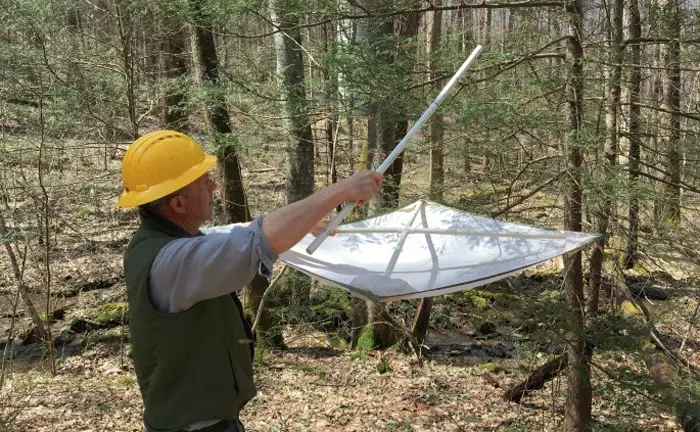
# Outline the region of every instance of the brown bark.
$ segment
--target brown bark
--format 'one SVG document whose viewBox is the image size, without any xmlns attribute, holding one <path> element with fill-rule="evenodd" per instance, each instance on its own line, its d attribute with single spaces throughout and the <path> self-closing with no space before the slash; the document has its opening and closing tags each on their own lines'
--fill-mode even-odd
<svg viewBox="0 0 700 432">
<path fill-rule="evenodd" d="M 338 89 L 338 82 L 337 75 L 329 69 L 324 70 L 324 79 L 326 88 L 327 110 L 327 117 L 325 123 L 326 144 L 329 155 L 330 184 L 337 183 L 338 179 L 337 170 L 337 156 L 338 158 L 337 146 L 339 138 L 336 134 L 337 125 L 342 121 L 340 117 L 336 123 L 334 117 L 338 107 L 337 99 Z M 337 35 L 332 25 L 323 25 L 324 37 L 324 48 L 327 54 L 329 51 L 329 41 L 333 41 Z M 337 205 L 337 211 L 341 211 L 342 205 Z M 348 118 L 348 125 L 352 124 L 351 118 Z M 351 136 L 351 130 L 347 132 Z"/>
<path fill-rule="evenodd" d="M 275 34 L 274 40 L 276 52 L 277 80 L 282 100 L 284 116 L 284 128 L 286 139 L 287 164 L 286 175 L 286 196 L 288 204 L 304 199 L 314 193 L 314 142 L 309 115 L 306 91 L 302 36 L 298 26 L 300 21 L 298 11 L 300 7 L 297 0 L 272 0 L 270 10 L 272 25 L 284 31 Z M 294 279 L 292 300 L 295 304 L 300 306 L 308 303 L 311 286 L 311 279 L 300 273 Z"/>
<path fill-rule="evenodd" d="M 305 79 L 301 33 L 298 26 L 299 20 L 297 14 L 293 12 L 297 8 L 295 0 L 273 0 L 271 6 L 270 11 L 273 24 L 284 32 L 275 34 L 275 44 L 277 59 L 277 77 L 283 101 L 285 117 L 284 124 L 287 140 L 286 144 L 288 159 L 286 182 L 287 203 L 292 203 L 307 197 L 314 192 L 314 144 L 306 99 Z"/>
<path fill-rule="evenodd" d="M 568 345 L 567 355 L 569 367 L 567 373 L 568 387 L 566 409 L 562 429 L 569 431 L 588 431 L 591 427 L 591 409 L 592 391 L 590 381 L 589 351 L 585 340 L 585 307 L 581 255 L 580 251 L 564 256 L 564 288 L 570 315 L 570 329 L 567 333 Z M 569 130 L 566 142 L 566 150 L 568 173 L 567 190 L 565 200 L 565 229 L 572 231 L 581 231 L 583 190 L 581 184 L 582 154 L 579 135 L 582 125 L 583 80 L 582 61 L 583 57 L 582 38 L 582 12 L 580 0 L 572 0 L 566 4 L 568 19 L 567 60 L 569 64 L 566 91 L 568 109 L 567 116 Z"/>
<path fill-rule="evenodd" d="M 371 143 L 375 136 L 373 128 L 376 125 L 376 135 L 380 159 L 382 161 L 392 152 L 398 142 L 408 130 L 408 121 L 402 118 L 401 108 L 393 104 L 374 101 L 369 109 L 367 150 L 368 162 L 371 156 Z M 413 38 L 417 35 L 420 21 L 420 14 L 416 13 L 382 21 L 373 19 L 363 23 L 364 27 L 358 30 L 359 37 L 369 39 L 370 46 L 379 48 L 374 53 L 381 68 L 392 68 L 398 55 L 403 55 L 394 50 L 379 47 L 378 40 L 397 33 L 404 39 Z M 365 305 L 357 304 L 353 318 L 353 326 L 356 340 L 364 331 L 363 341 L 373 348 L 382 348 L 390 346 L 399 339 L 397 329 L 389 323 L 392 319 L 383 308 L 372 302 L 366 302 L 367 314 L 360 310 Z M 375 214 L 397 207 L 399 202 L 399 191 L 403 166 L 403 154 L 400 154 L 384 173 L 383 187 L 372 202 L 372 210 Z M 373 0 L 365 0 L 362 5 L 370 11 L 375 7 Z"/>
<path fill-rule="evenodd" d="M 388 348 L 399 341 L 399 330 L 396 323 L 391 317 L 386 309 L 379 304 L 367 300 L 355 299 L 355 305 L 353 309 L 352 322 L 352 334 L 351 349 L 367 350 Z"/>
<path fill-rule="evenodd" d="M 400 133 L 400 126 L 397 121 L 398 114 L 397 107 L 392 104 L 378 102 L 375 106 L 375 111 L 377 139 L 379 160 L 383 162 L 386 157 L 393 151 L 397 142 L 396 138 Z M 378 213 L 398 207 L 399 189 L 402 171 L 404 152 L 402 152 L 388 168 L 384 174 L 383 186 L 373 201 L 374 213 Z M 394 34 L 395 24 L 393 20 L 388 20 L 379 24 L 378 31 L 379 38 Z M 395 61 L 395 52 L 386 50 L 380 56 L 383 67 L 391 67 Z"/>
<path fill-rule="evenodd" d="M 442 140 L 443 140 L 443 115 L 438 111 L 432 115 L 430 123 L 430 166 L 429 195 L 432 200 L 440 202 L 443 198 L 444 176 L 444 153 Z M 440 43 L 442 36 L 442 11 L 433 11 L 428 17 L 427 43 L 429 80 L 436 78 L 440 56 Z M 433 4 L 437 7 L 442 6 L 442 0 L 435 0 Z"/>
<path fill-rule="evenodd" d="M 329 115 L 325 123 L 325 129 L 326 141 L 329 157 L 330 184 L 334 184 L 338 182 L 337 169 L 337 164 L 336 159 L 337 155 L 335 129 L 336 122 Z M 337 208 L 339 212 L 342 206 L 339 205 Z"/>
<path fill-rule="evenodd" d="M 645 135 L 647 142 L 643 148 L 646 153 L 645 160 L 653 166 L 657 165 L 664 166 L 665 150 L 662 146 L 663 122 L 663 86 L 664 66 L 662 55 L 662 46 L 658 44 L 644 48 L 643 58 L 651 62 L 653 68 L 643 81 L 645 90 L 642 99 L 651 102 L 650 107 L 643 107 L 651 110 L 645 117 Z M 661 182 L 654 185 L 655 192 L 652 196 L 653 202 L 653 224 L 658 225 L 665 217 L 665 207 L 664 202 L 666 186 Z M 650 0 L 648 6 L 649 10 L 655 10 L 659 14 L 662 0 Z M 663 33 L 665 29 L 658 18 L 655 32 Z"/>
<path fill-rule="evenodd" d="M 640 63 L 641 59 L 641 47 L 634 43 L 630 48 L 630 61 L 632 66 L 627 87 L 629 106 L 626 138 L 628 145 L 628 160 L 630 186 L 634 187 L 639 177 L 641 117 L 640 105 L 641 77 Z M 630 197 L 628 213 L 628 229 L 623 265 L 626 270 L 634 266 L 638 247 L 639 199 L 634 192 Z M 641 37 L 641 23 L 638 0 L 628 0 L 627 5 L 627 14 L 628 20 L 625 27 L 629 29 L 626 39 L 636 39 Z"/>
<path fill-rule="evenodd" d="M 234 145 L 230 142 L 232 130 L 229 116 L 223 94 L 217 92 L 211 100 L 207 101 L 207 118 L 214 132 L 218 150 L 218 164 L 221 174 L 223 189 L 222 194 L 223 206 L 226 218 L 230 223 L 249 221 L 250 217 L 246 201 L 239 158 Z M 202 75 L 202 81 L 211 86 L 219 85 L 219 63 L 214 41 L 213 30 L 201 13 L 199 21 L 195 28 L 199 62 Z M 199 2 L 194 0 L 195 10 L 199 12 Z"/>
<path fill-rule="evenodd" d="M 222 93 L 217 93 L 215 97 L 207 102 L 206 108 L 208 121 L 215 132 L 215 139 L 218 148 L 217 161 L 223 183 L 222 196 L 225 217 L 228 223 L 233 223 L 250 221 L 251 217 L 244 192 L 242 174 L 238 155 L 236 149 L 230 141 L 231 130 L 231 124 Z M 192 0 L 191 4 L 196 17 L 195 36 L 198 50 L 198 60 L 202 76 L 202 81 L 212 86 L 219 85 L 219 63 L 214 41 L 213 30 L 207 17 L 198 0 Z M 265 291 L 268 285 L 268 281 L 257 273 L 247 288 L 249 299 L 247 314 L 252 317 L 256 312 Z M 265 346 L 277 345 L 281 344 L 281 335 L 271 333 L 272 326 L 267 311 L 263 309 L 258 328 L 258 341 L 260 345 Z"/>
<path fill-rule="evenodd" d="M 184 100 L 184 96 L 180 89 L 180 85 L 176 81 L 187 74 L 186 32 L 183 23 L 171 17 L 163 17 L 163 24 L 165 32 L 162 36 L 159 63 L 161 78 L 174 82 L 166 86 L 166 91 L 162 99 L 162 110 L 161 115 L 164 126 L 169 129 L 182 130 L 187 130 L 187 114 L 181 106 Z"/>
<path fill-rule="evenodd" d="M 518 403 L 528 394 L 540 389 L 548 382 L 557 376 L 563 370 L 567 367 L 568 355 L 562 355 L 551 360 L 541 366 L 530 373 L 524 381 L 504 392 L 503 397 L 506 400 Z"/>
<path fill-rule="evenodd" d="M 430 322 L 429 320 L 433 302 L 433 298 L 425 298 L 420 300 L 414 319 L 412 330 L 412 336 L 418 344 L 422 344 L 424 342 Z"/>
<path fill-rule="evenodd" d="M 603 185 L 613 185 L 612 177 L 617 161 L 619 151 L 618 142 L 618 109 L 621 91 L 620 82 L 623 51 L 623 22 L 624 0 L 613 0 L 611 21 L 609 25 L 610 50 L 610 62 L 612 66 L 608 67 L 606 71 L 607 78 L 606 129 L 606 135 L 604 152 L 605 156 L 603 171 Z M 604 187 L 597 217 L 597 231 L 601 236 L 594 249 L 590 261 L 590 282 L 587 301 L 587 320 L 591 319 L 597 314 L 604 256 L 604 250 L 607 242 L 609 218 L 614 207 L 612 199 L 615 191 Z"/>
<path fill-rule="evenodd" d="M 115 0 L 115 7 L 116 15 L 118 22 L 118 29 L 121 53 L 121 58 L 126 87 L 127 106 L 130 123 L 132 139 L 136 139 L 139 135 L 138 128 L 136 89 L 136 63 L 134 59 L 133 34 L 134 23 L 131 18 L 128 7 L 124 8 L 121 2 L 124 0 Z"/>
<path fill-rule="evenodd" d="M 661 149 L 665 152 L 664 163 L 669 174 L 663 188 L 664 194 L 662 216 L 665 220 L 676 224 L 680 222 L 681 196 L 679 185 L 681 178 L 680 123 L 680 94 L 681 84 L 680 61 L 680 35 L 681 31 L 680 16 L 680 8 L 678 0 L 661 0 L 660 5 L 662 17 L 662 26 L 671 41 L 661 46 L 661 62 L 664 68 L 662 77 L 663 87 L 663 97 L 661 105 L 664 112 L 660 113 L 661 127 Z"/>
<path fill-rule="evenodd" d="M 408 121 L 398 107 L 378 104 L 376 114 L 377 122 L 378 142 L 382 160 L 392 152 L 398 143 L 408 131 Z M 389 167 L 384 174 L 383 186 L 376 200 L 376 211 L 396 208 L 398 206 L 404 159 L 404 152 L 402 152 Z M 388 35 L 398 31 L 402 39 L 412 39 L 418 34 L 420 19 L 420 13 L 407 13 L 395 22 L 388 21 L 379 24 L 379 35 Z M 395 53 L 382 55 L 383 64 L 389 67 L 395 63 Z M 415 53 L 404 54 L 414 58 Z"/>
<path fill-rule="evenodd" d="M 491 45 L 491 9 L 482 10 L 484 16 L 481 29 L 483 44 L 488 49 Z M 488 145 L 483 154 L 482 159 L 483 172 L 488 175 L 493 162 L 491 158 L 491 152 Z M 479 82 L 482 88 L 485 88 L 488 84 L 488 72 L 486 69 L 482 69 L 479 75 Z M 487 127 L 484 131 L 484 141 L 488 143 L 491 139 L 491 133 Z"/>
</svg>

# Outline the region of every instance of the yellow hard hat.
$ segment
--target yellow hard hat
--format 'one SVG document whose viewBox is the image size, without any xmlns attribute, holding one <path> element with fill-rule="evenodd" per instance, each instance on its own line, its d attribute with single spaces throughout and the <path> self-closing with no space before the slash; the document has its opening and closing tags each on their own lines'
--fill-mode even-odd
<svg viewBox="0 0 700 432">
<path fill-rule="evenodd" d="M 154 201 L 182 188 L 206 173 L 216 162 L 216 157 L 205 154 L 200 145 L 187 135 L 176 131 L 168 130 L 159 130 L 147 134 L 139 138 L 130 145 L 124 156 L 121 173 L 124 190 L 118 201 L 119 207 L 134 207 Z"/>
</svg>

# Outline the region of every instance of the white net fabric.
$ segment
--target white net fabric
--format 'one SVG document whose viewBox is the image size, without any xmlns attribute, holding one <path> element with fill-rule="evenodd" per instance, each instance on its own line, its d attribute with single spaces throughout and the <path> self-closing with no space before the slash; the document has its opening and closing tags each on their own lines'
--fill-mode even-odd
<svg viewBox="0 0 700 432">
<path fill-rule="evenodd" d="M 530 226 L 503 222 L 457 210 L 423 200 L 419 200 L 399 210 L 366 220 L 340 225 L 341 232 L 327 239 L 311 256 L 305 249 L 315 238 L 310 234 L 280 257 L 283 262 L 319 281 L 348 290 L 358 297 L 384 302 L 441 295 L 484 285 L 517 273 L 542 262 L 582 248 L 598 239 L 598 235 L 575 232 L 547 230 Z"/>
</svg>

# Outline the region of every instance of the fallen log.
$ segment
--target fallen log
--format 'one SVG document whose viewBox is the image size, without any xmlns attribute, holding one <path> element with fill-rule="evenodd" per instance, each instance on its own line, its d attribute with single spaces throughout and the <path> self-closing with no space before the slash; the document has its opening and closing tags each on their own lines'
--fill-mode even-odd
<svg viewBox="0 0 700 432">
<path fill-rule="evenodd" d="M 423 344 L 425 350 L 432 355 L 439 354 L 447 356 L 466 357 L 504 358 L 502 359 L 513 358 L 512 348 L 505 343 L 497 342 L 486 343 L 476 340 L 463 343 L 455 343 L 435 345 Z"/>
<path fill-rule="evenodd" d="M 628 299 L 621 302 L 621 306 L 627 319 L 635 321 L 646 327 L 649 333 L 649 338 L 641 352 L 641 356 L 647 368 L 648 375 L 665 386 L 659 392 L 666 406 L 675 414 L 677 423 L 682 427 L 684 432 L 700 432 L 700 404 L 696 401 L 689 400 L 672 390 L 681 381 L 681 369 L 689 369 L 691 373 L 696 371 L 690 367 L 688 362 L 681 358 L 679 353 L 672 352 L 663 343 L 657 330 L 651 321 L 648 310 L 642 305 Z"/>
<path fill-rule="evenodd" d="M 503 398 L 508 401 L 519 403 L 524 396 L 537 390 L 543 388 L 546 383 L 551 380 L 567 367 L 568 363 L 568 356 L 565 354 L 558 356 L 531 372 L 526 379 L 519 384 L 509 389 L 503 394 Z"/>
<path fill-rule="evenodd" d="M 679 383 L 679 375 L 676 369 L 674 361 L 668 357 L 666 353 L 655 344 L 648 343 L 642 351 L 642 357 L 647 367 L 649 375 L 664 385 L 669 385 L 669 387 L 662 388 L 660 393 L 665 403 L 675 414 L 677 423 L 683 427 L 684 432 L 700 432 L 700 405 L 696 402 L 691 401 L 679 396 L 671 389 L 671 385 Z"/>
<path fill-rule="evenodd" d="M 661 286 L 663 285 L 654 284 L 649 281 L 641 281 L 628 285 L 629 291 L 633 294 L 635 299 L 637 298 L 653 300 L 666 301 L 675 294 L 672 288 Z"/>
</svg>

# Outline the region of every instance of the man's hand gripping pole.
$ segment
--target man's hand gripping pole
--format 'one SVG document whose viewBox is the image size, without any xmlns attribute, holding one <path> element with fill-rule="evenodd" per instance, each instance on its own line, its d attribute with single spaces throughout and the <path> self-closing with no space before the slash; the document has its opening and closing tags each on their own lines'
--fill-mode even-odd
<svg viewBox="0 0 700 432">
<path fill-rule="evenodd" d="M 433 113 L 437 108 L 449 91 L 465 72 L 482 51 L 482 46 L 478 45 L 467 59 L 453 76 L 433 102 L 394 149 L 377 169 L 376 171 L 383 174 L 405 148 L 408 142 Z M 329 223 L 326 228 L 306 249 L 307 253 L 312 254 L 329 235 L 332 231 L 336 229 L 357 203 L 353 202 L 344 206 L 338 213 Z"/>
</svg>

